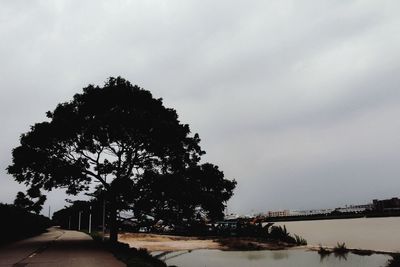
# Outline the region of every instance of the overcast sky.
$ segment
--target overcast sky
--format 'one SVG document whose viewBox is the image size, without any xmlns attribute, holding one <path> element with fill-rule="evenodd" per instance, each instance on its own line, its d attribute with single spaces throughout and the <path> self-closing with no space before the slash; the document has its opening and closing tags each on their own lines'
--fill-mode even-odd
<svg viewBox="0 0 400 267">
<path fill-rule="evenodd" d="M 89 84 L 103 84 L 108 77 L 119 75 L 163 98 L 165 105 L 176 109 L 182 122 L 190 125 L 192 131 L 200 134 L 202 147 L 207 153 L 202 160 L 218 164 L 228 178 L 234 178 L 239 182 L 234 197 L 229 203 L 229 211 L 243 213 L 282 209 L 304 209 L 329 207 L 370 202 L 374 198 L 400 196 L 400 1 L 246 1 L 216 0 L 180 1 L 176 0 L 108 1 L 27 1 L 3 0 L 0 4 L 0 117 L 1 127 L 0 150 L 0 202 L 12 202 L 18 190 L 23 190 L 4 169 L 11 163 L 11 149 L 19 144 L 19 135 L 29 130 L 30 125 L 45 120 L 45 112 L 54 109 L 57 103 L 69 100 Z M 49 203 L 53 210 L 63 207 L 66 196 L 62 191 L 53 191 L 45 205 L 46 212 Z"/>
</svg>

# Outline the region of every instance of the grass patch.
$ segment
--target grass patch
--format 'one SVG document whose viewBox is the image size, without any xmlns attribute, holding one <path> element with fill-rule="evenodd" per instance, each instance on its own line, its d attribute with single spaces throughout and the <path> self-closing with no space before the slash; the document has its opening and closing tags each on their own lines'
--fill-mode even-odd
<svg viewBox="0 0 400 267">
<path fill-rule="evenodd" d="M 295 241 L 296 245 L 303 246 L 307 245 L 307 243 L 306 239 L 305 239 L 302 237 L 298 235 L 294 234 Z"/>
<path fill-rule="evenodd" d="M 257 250 L 261 250 L 264 248 L 263 247 L 253 242 L 239 238 L 227 238 L 223 239 L 219 239 L 218 242 L 222 245 L 229 248 L 229 249 L 236 250 L 250 251 Z"/>
<path fill-rule="evenodd" d="M 288 232 L 285 225 L 283 227 L 281 226 L 272 226 L 270 232 L 267 237 L 272 240 L 277 241 L 279 241 L 300 246 L 301 245 L 307 245 L 307 241 L 303 238 L 302 237 L 295 234 L 294 233 L 294 237 Z"/>
<path fill-rule="evenodd" d="M 318 254 L 323 255 L 328 255 L 332 253 L 332 251 L 326 248 L 322 247 L 322 245 L 320 245 L 318 250 Z"/>
<path fill-rule="evenodd" d="M 337 245 L 333 248 L 333 252 L 338 255 L 340 255 L 347 254 L 349 251 L 346 246 L 344 242 L 342 243 L 337 243 Z"/>
</svg>

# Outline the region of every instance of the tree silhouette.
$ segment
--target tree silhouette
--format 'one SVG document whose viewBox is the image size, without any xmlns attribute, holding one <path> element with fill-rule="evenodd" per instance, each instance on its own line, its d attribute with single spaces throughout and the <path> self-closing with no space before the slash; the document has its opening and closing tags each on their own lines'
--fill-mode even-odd
<svg viewBox="0 0 400 267">
<path fill-rule="evenodd" d="M 14 201 L 14 205 L 19 208 L 32 212 L 39 214 L 42 209 L 42 206 L 46 200 L 46 196 L 42 195 L 39 189 L 35 187 L 31 187 L 25 195 L 23 192 L 18 192 Z"/>
<path fill-rule="evenodd" d="M 68 194 L 76 194 L 82 191 L 93 189 L 93 183 L 105 193 L 109 202 L 110 216 L 110 241 L 117 242 L 117 208 L 129 208 L 128 204 L 141 206 L 146 198 L 153 206 L 153 211 L 161 208 L 160 201 L 175 208 L 170 211 L 178 213 L 188 213 L 197 206 L 209 211 L 212 216 L 222 212 L 225 203 L 231 196 L 236 183 L 223 178 L 223 174 L 214 165 L 199 166 L 200 157 L 204 154 L 199 145 L 200 139 L 198 134 L 190 135 L 189 125 L 179 123 L 177 112 L 173 109 L 164 107 L 161 99 L 155 99 L 149 91 L 132 85 L 122 78 L 109 78 L 103 87 L 90 85 L 83 89 L 83 93 L 75 95 L 71 101 L 59 104 L 53 112 L 47 112 L 48 120 L 34 125 L 30 131 L 21 136 L 20 145 L 13 150 L 13 163 L 8 167 L 8 171 L 19 182 L 35 188 L 50 190 L 54 188 L 66 188 Z M 159 184 L 165 184 L 169 186 L 167 194 L 160 190 Z M 152 186 L 153 196 L 146 191 L 146 185 Z M 192 202 L 191 191 L 197 199 Z M 163 196 L 170 197 L 163 200 Z"/>
</svg>

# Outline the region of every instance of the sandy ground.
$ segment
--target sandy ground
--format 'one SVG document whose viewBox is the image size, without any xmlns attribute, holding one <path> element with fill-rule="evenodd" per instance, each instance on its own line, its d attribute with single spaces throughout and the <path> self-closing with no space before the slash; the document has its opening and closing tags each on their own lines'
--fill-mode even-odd
<svg viewBox="0 0 400 267">
<path fill-rule="evenodd" d="M 223 249 L 223 246 L 211 239 L 200 239 L 196 237 L 187 237 L 164 235 L 149 234 L 137 233 L 124 233 L 119 235 L 119 241 L 129 244 L 130 247 L 141 248 L 146 248 L 149 252 L 158 251 L 176 251 L 183 250 L 206 249 Z"/>
<path fill-rule="evenodd" d="M 149 252 L 162 251 L 177 251 L 184 250 L 207 249 L 234 250 L 245 250 L 251 242 L 252 247 L 258 249 L 267 249 L 272 250 L 283 249 L 287 248 L 283 245 L 256 242 L 252 239 L 238 238 L 233 237 L 229 238 L 220 239 L 221 243 L 217 240 L 194 237 L 189 237 L 166 235 L 149 234 L 139 233 L 124 233 L 119 235 L 119 241 L 125 243 L 129 244 L 130 247 L 141 248 L 146 248 Z"/>
</svg>

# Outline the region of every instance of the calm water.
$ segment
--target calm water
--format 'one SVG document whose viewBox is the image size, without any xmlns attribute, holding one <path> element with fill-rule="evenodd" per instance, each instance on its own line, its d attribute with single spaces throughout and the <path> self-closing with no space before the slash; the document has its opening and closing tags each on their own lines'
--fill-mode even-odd
<svg viewBox="0 0 400 267">
<path fill-rule="evenodd" d="M 299 235 L 303 237 L 307 240 L 309 245 L 317 245 L 321 244 L 325 246 L 335 246 L 339 242 L 345 242 L 347 247 L 352 248 L 357 248 L 383 251 L 400 252 L 400 217 L 388 217 L 384 218 L 369 218 L 349 219 L 327 220 L 310 221 L 284 222 L 279 223 L 279 225 L 286 225 L 288 231 Z"/>
<path fill-rule="evenodd" d="M 164 256 L 165 262 L 169 265 L 175 265 L 179 267 L 266 267 L 289 267 L 293 266 L 300 267 L 320 267 L 324 266 L 347 267 L 376 267 L 385 266 L 389 257 L 384 255 L 359 256 L 350 253 L 345 257 L 336 257 L 332 254 L 323 258 L 316 252 L 301 250 L 264 251 L 231 251 L 209 250 L 197 250 L 190 252 L 176 252 L 168 254 Z"/>
</svg>

